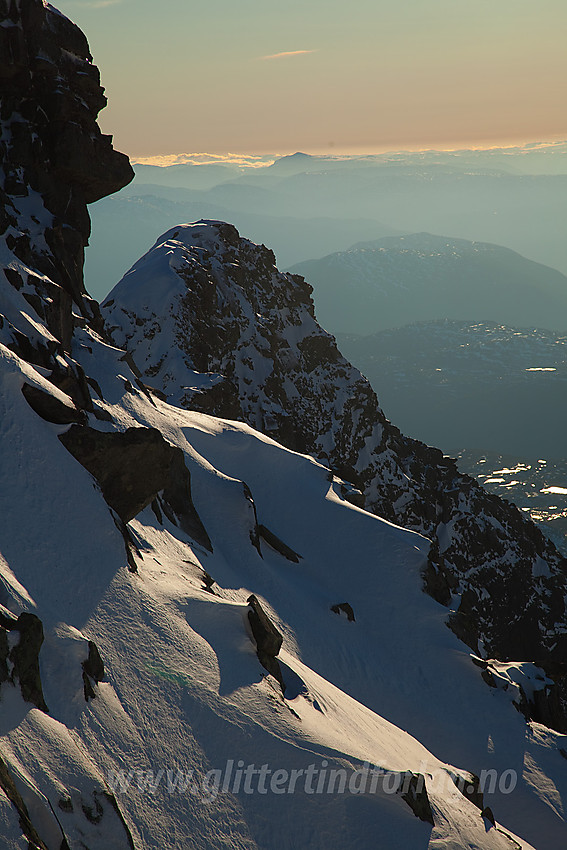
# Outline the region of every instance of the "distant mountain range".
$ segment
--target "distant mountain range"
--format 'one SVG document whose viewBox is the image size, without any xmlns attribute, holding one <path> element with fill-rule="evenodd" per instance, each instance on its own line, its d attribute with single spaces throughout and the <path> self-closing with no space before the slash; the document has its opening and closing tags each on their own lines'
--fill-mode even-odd
<svg viewBox="0 0 567 850">
<path fill-rule="evenodd" d="M 407 233 L 427 232 L 503 245 L 536 262 L 546 264 L 567 274 L 567 246 L 563 224 L 567 219 L 567 181 L 564 146 L 554 145 L 538 150 L 399 153 L 373 157 L 317 157 L 299 153 L 277 159 L 273 164 L 252 168 L 228 161 L 178 164 L 165 167 L 137 164 L 135 182 L 116 198 L 104 200 L 92 207 L 93 233 L 87 254 L 86 282 L 95 296 L 103 298 L 156 234 L 177 223 L 213 217 L 233 223 L 249 239 L 272 246 L 279 264 L 285 266 L 348 249 L 353 243 Z M 150 213 L 143 208 L 150 203 L 154 229 L 142 231 Z M 175 213 L 165 205 L 159 210 L 162 199 L 179 203 Z M 122 199 L 135 197 L 136 201 L 122 206 Z"/>
<path fill-rule="evenodd" d="M 393 227 L 362 217 L 344 220 L 323 215 L 306 218 L 291 214 L 292 210 L 279 209 L 269 192 L 252 187 L 220 186 L 209 192 L 149 184 L 141 186 L 137 183 L 118 195 L 106 198 L 91 207 L 93 234 L 86 256 L 87 262 L 85 277 L 88 288 L 101 299 L 154 240 L 157 233 L 180 222 L 188 222 L 204 217 L 232 222 L 256 242 L 271 245 L 282 266 L 315 256 L 323 256 L 338 247 L 347 249 L 355 240 L 398 233 Z M 161 168 L 160 173 L 171 170 Z"/>
<path fill-rule="evenodd" d="M 363 337 L 339 335 L 338 340 L 342 351 L 362 372 L 379 392 L 384 412 L 406 433 L 450 452 L 458 448 L 478 449 L 514 455 L 565 458 L 565 423 L 567 416 L 567 338 L 548 331 L 516 328 L 485 322 L 476 323 L 438 320 L 413 324 Z"/>
<path fill-rule="evenodd" d="M 313 287 L 317 313 L 322 325 L 335 333 L 340 332 L 365 334 L 414 322 L 448 318 L 472 321 L 493 321 L 504 324 L 567 331 L 567 277 L 554 269 L 533 262 L 508 249 L 489 244 L 420 233 L 356 244 L 349 250 L 294 265 L 289 270 L 303 275 Z"/>
</svg>

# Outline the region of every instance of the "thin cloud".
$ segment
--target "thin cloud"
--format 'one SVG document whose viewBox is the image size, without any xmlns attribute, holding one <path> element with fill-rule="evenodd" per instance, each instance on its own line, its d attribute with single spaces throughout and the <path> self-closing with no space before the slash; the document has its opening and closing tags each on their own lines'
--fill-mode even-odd
<svg viewBox="0 0 567 850">
<path fill-rule="evenodd" d="M 270 155 L 222 154 L 196 153 L 181 153 L 177 154 L 157 155 L 143 157 L 131 157 L 131 163 L 145 165 L 154 165 L 163 167 L 186 164 L 191 165 L 208 165 L 212 164 L 229 165 L 245 168 L 261 168 L 272 164 L 279 154 Z"/>
<path fill-rule="evenodd" d="M 94 9 L 100 9 L 119 4 L 123 2 L 123 0 L 81 0 L 71 0 L 70 5 L 84 7 Z"/>
<path fill-rule="evenodd" d="M 317 52 L 316 48 L 309 50 L 305 50 L 287 51 L 260 57 L 258 58 L 262 61 L 282 58 L 286 58 L 300 55 L 311 54 Z"/>
</svg>

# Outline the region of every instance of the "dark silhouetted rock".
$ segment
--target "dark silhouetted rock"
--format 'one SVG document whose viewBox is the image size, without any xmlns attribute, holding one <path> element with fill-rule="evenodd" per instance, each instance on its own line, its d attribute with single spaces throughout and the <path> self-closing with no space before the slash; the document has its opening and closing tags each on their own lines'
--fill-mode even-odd
<svg viewBox="0 0 567 850">
<path fill-rule="evenodd" d="M 3 626 L 0 630 L 0 685 L 9 679 L 8 659 L 9 655 L 9 646 L 8 641 L 7 632 Z"/>
<path fill-rule="evenodd" d="M 284 694 L 285 692 L 285 685 L 277 657 L 283 642 L 283 637 L 265 613 L 256 596 L 252 594 L 247 600 L 250 607 L 248 617 L 254 639 L 256 643 L 258 659 L 262 665 L 279 683 Z"/>
<path fill-rule="evenodd" d="M 169 444 L 157 429 L 143 428 L 130 428 L 123 432 L 101 432 L 86 426 L 75 425 L 59 437 L 64 446 L 97 479 L 106 501 L 125 524 L 154 500 L 161 492 L 161 504 L 167 516 L 195 540 L 211 551 L 211 543 L 192 502 L 190 474 L 185 464 L 182 450 Z"/>
<path fill-rule="evenodd" d="M 426 788 L 425 779 L 423 775 L 419 774 L 412 774 L 408 777 L 406 773 L 401 792 L 401 796 L 420 820 L 427 822 L 434 826 L 435 824 L 431 807 Z"/>
<path fill-rule="evenodd" d="M 215 580 L 212 577 L 207 571 L 203 571 L 203 577 L 202 577 L 204 589 L 205 589 L 209 592 L 214 594 L 213 585 L 215 584 Z"/>
<path fill-rule="evenodd" d="M 113 150 L 110 137 L 102 134 L 95 120 L 106 102 L 97 67 L 93 63 L 86 38 L 80 30 L 63 15 L 41 0 L 22 0 L 17 4 L 0 0 L 0 16 L 3 22 L 0 40 L 0 91 L 3 131 L 0 141 L 0 152 L 4 174 L 0 200 L 0 235 L 11 227 L 6 245 L 22 263 L 40 272 L 42 277 L 35 275 L 31 295 L 35 311 L 57 340 L 68 350 L 74 322 L 72 307 L 98 330 L 102 329 L 98 306 L 86 293 L 83 284 L 83 255 L 90 233 L 90 222 L 86 205 L 120 189 L 134 177 L 127 157 Z M 36 217 L 42 216 L 44 240 L 37 241 L 29 228 L 35 226 L 26 209 L 35 193 L 39 194 L 40 202 L 34 204 Z M 25 291 L 30 282 L 28 273 L 19 273 L 15 268 L 8 278 L 13 285 Z"/>
<path fill-rule="evenodd" d="M 169 479 L 169 470 L 173 448 L 164 440 L 160 432 L 155 429 L 131 428 L 123 432 L 101 432 L 86 426 L 74 426 L 58 437 L 68 450 L 98 481 L 106 501 L 124 522 L 128 522 L 154 499 L 158 492 L 165 488 Z"/>
<path fill-rule="evenodd" d="M 255 503 L 250 489 L 246 482 L 242 482 L 243 491 L 245 499 L 249 502 L 252 508 L 253 519 L 253 523 L 249 533 L 251 543 L 257 551 L 261 558 L 263 558 L 260 543 L 260 533 Z"/>
<path fill-rule="evenodd" d="M 36 615 L 24 611 L 18 618 L 12 629 L 19 632 L 19 641 L 12 649 L 9 657 L 13 664 L 12 679 L 19 681 L 20 689 L 24 700 L 31 703 L 44 712 L 48 712 L 43 693 L 39 665 L 39 654 L 44 638 L 42 622 Z"/>
<path fill-rule="evenodd" d="M 83 674 L 83 680 L 85 700 L 96 697 L 96 693 L 93 686 L 93 682 L 97 683 L 103 681 L 105 677 L 104 665 L 96 644 L 90 640 L 88 641 L 89 653 L 87 659 L 82 662 Z"/>
<path fill-rule="evenodd" d="M 45 420 L 52 423 L 59 424 L 84 423 L 87 419 L 85 412 L 65 403 L 51 394 L 25 382 L 22 388 L 22 392 L 28 403 L 37 414 Z"/>
<path fill-rule="evenodd" d="M 347 602 L 344 602 L 332 605 L 330 610 L 337 614 L 344 612 L 346 615 L 349 622 L 355 622 L 355 617 L 354 612 L 352 606 Z"/>
<path fill-rule="evenodd" d="M 288 560 L 294 563 L 299 563 L 301 556 L 288 546 L 278 537 L 265 526 L 259 523 L 258 528 L 260 538 L 264 540 L 268 544 L 275 550 Z"/>
</svg>

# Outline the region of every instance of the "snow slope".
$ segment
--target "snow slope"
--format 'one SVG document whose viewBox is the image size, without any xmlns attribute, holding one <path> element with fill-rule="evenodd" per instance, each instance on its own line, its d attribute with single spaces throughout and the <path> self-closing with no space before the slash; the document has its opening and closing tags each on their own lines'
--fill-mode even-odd
<svg viewBox="0 0 567 850">
<path fill-rule="evenodd" d="M 293 453 L 248 427 L 173 408 L 142 393 L 125 391 L 116 375 L 120 354 L 87 331 L 78 335 L 75 354 L 101 388 L 116 427 L 157 426 L 169 442 L 182 447 L 192 477 L 193 499 L 214 545 L 209 554 L 168 521 L 161 525 L 149 506 L 129 524 L 138 550 L 136 574 L 126 570 L 123 542 L 96 485 L 56 439 L 63 427 L 46 423 L 29 408 L 19 389 L 30 368 L 5 351 L 2 366 L 4 474 L 2 521 L 3 558 L 21 587 L 5 572 L 7 608 L 32 610 L 43 620 L 46 636 L 40 666 L 49 715 L 24 704 L 11 684 L 2 687 L 4 759 L 14 773 L 21 772 L 36 798 L 50 800 L 72 846 L 127 847 L 120 821 L 109 805 L 97 825 L 82 814 L 96 789 L 99 799 L 114 771 L 142 771 L 117 798 L 137 847 L 176 847 L 375 847 L 377 833 L 386 847 L 514 847 L 511 831 L 531 830 L 533 847 L 552 847 L 565 838 L 563 820 L 556 810 L 560 798 L 563 736 L 526 724 L 505 693 L 489 691 L 463 645 L 443 626 L 443 609 L 420 591 L 419 570 L 429 546 L 425 540 L 342 501 L 326 469 L 307 457 Z M 386 772 L 376 794 L 308 794 L 297 780 L 295 794 L 229 793 L 214 793 L 214 770 L 223 770 L 228 760 L 283 770 L 307 770 L 311 764 L 354 770 L 367 762 Z M 451 769 L 444 760 L 450 753 L 500 772 L 528 764 L 513 794 L 486 799 L 506 826 L 491 827 L 447 776 L 474 769 L 468 762 Z M 285 635 L 281 656 L 287 698 L 259 664 L 246 623 L 247 597 L 254 591 Z M 264 544 L 261 557 L 251 543 L 240 479 L 250 484 L 259 520 L 303 556 L 295 565 Z M 422 822 L 391 788 L 404 772 L 424 773 L 435 826 Z M 86 636 L 98 644 L 109 680 L 98 685 L 96 699 L 84 704 L 79 664 Z M 198 793 L 168 792 L 166 776 L 152 793 L 143 786 L 166 770 L 195 771 Z M 47 847 L 57 846 L 57 832 L 44 805 L 35 825 Z M 329 605 L 347 598 L 357 615 L 353 624 L 331 612 Z M 215 579 L 214 595 L 203 588 L 204 569 Z M 532 787 L 543 766 L 548 782 Z M 7 847 L 23 846 L 6 832 Z M 73 813 L 57 804 L 71 799 Z M 427 739 L 426 747 L 415 737 L 417 730 Z"/>
</svg>

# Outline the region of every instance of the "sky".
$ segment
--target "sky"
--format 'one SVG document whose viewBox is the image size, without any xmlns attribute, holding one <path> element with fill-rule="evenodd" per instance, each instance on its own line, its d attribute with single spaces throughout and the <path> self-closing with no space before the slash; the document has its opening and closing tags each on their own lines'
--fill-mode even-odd
<svg viewBox="0 0 567 850">
<path fill-rule="evenodd" d="M 367 152 L 403 149 L 478 147 L 567 138 L 567 50 L 567 3 L 563 0 L 351 0 L 199 0 L 60 0 L 54 4 L 84 30 L 110 100 L 100 119 L 103 131 L 114 135 L 115 146 L 134 158 L 200 151 L 214 153 Z"/>
</svg>

